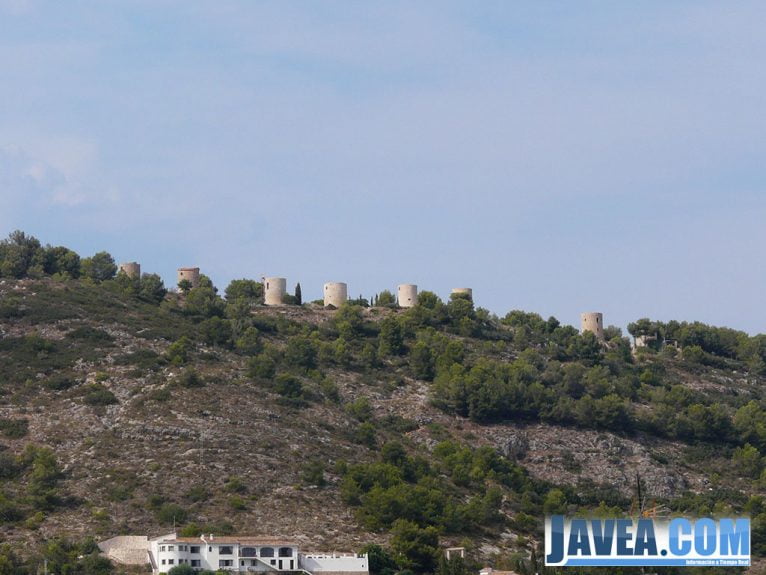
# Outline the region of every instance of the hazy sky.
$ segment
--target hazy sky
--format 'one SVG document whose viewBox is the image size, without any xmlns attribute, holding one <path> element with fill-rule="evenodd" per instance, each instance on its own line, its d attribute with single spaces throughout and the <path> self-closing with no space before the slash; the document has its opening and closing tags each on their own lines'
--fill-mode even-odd
<svg viewBox="0 0 766 575">
<path fill-rule="evenodd" d="M 500 315 L 519 308 L 577 324 L 581 310 L 604 311 L 606 324 L 624 325 L 639 317 L 696 320 L 766 333 L 766 225 L 766 5 L 762 2 L 435 2 L 75 1 L 0 0 L 0 236 L 20 227 L 47 243 L 68 245 L 85 256 L 106 248 L 119 260 L 136 260 L 174 285 L 176 267 L 197 265 L 222 288 L 234 277 L 286 276 L 290 290 L 300 280 L 305 300 L 320 297 L 324 281 L 347 281 L 351 296 L 370 294 L 413 282 L 446 298 L 451 287 L 473 287 L 476 303 Z"/>
</svg>

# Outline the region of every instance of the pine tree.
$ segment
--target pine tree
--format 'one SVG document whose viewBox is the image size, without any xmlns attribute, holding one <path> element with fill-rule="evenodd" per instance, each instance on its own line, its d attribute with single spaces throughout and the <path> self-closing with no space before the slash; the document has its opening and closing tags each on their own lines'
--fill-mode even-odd
<svg viewBox="0 0 766 575">
<path fill-rule="evenodd" d="M 301 287 L 300 283 L 297 283 L 294 294 L 295 300 L 296 305 L 302 305 L 302 296 Z"/>
</svg>

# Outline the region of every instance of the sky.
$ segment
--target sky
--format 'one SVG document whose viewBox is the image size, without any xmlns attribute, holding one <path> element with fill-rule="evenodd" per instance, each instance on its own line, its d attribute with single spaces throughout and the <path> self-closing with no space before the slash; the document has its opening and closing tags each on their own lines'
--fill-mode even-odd
<svg viewBox="0 0 766 575">
<path fill-rule="evenodd" d="M 764 247 L 766 243 L 766 34 L 766 4 L 759 2 L 369 1 L 72 1 L 0 0 L 0 236 L 20 228 L 48 244 L 69 246 L 84 256 L 106 249 L 119 261 L 137 261 L 173 286 L 176 267 L 199 266 L 222 290 L 232 278 L 287 277 L 289 291 L 300 281 L 305 300 L 321 298 L 323 282 L 344 280 L 355 298 L 412 282 L 447 299 L 452 287 L 473 287 L 475 303 L 501 316 L 517 308 L 577 326 L 581 311 L 603 311 L 605 324 L 622 326 L 641 317 L 707 322 L 757 333 L 766 332 Z"/>
</svg>

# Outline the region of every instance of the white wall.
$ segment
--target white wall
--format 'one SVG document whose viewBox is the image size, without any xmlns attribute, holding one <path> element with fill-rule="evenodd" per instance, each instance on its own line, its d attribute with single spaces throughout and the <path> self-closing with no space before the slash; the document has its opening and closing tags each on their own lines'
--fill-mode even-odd
<svg viewBox="0 0 766 575">
<path fill-rule="evenodd" d="M 347 556 L 315 555 L 301 555 L 301 566 L 308 571 L 313 572 L 331 571 L 338 572 L 359 572 L 368 570 L 368 562 L 366 556 L 359 556 L 351 555 Z"/>
</svg>

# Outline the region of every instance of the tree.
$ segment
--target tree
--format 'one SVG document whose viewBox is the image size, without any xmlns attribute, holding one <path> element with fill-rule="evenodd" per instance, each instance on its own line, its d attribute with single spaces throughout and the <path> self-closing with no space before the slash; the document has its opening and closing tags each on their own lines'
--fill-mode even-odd
<svg viewBox="0 0 766 575">
<path fill-rule="evenodd" d="M 610 341 L 617 338 L 622 338 L 622 329 L 616 326 L 610 325 L 605 327 L 603 333 L 605 341 Z"/>
<path fill-rule="evenodd" d="M 249 279 L 237 279 L 231 281 L 225 290 L 225 295 L 227 302 L 238 300 L 244 300 L 253 305 L 259 304 L 263 304 L 263 284 Z"/>
<path fill-rule="evenodd" d="M 380 323 L 379 346 L 379 352 L 381 356 L 394 355 L 400 355 L 404 350 L 404 335 L 401 323 L 394 316 L 389 316 Z"/>
<path fill-rule="evenodd" d="M 442 302 L 440 298 L 434 293 L 429 291 L 421 291 L 418 295 L 417 305 L 429 309 L 436 309 Z"/>
<path fill-rule="evenodd" d="M 186 297 L 184 310 L 187 314 L 205 317 L 222 316 L 224 312 L 225 305 L 223 301 L 216 293 L 215 288 L 201 285 L 190 290 Z"/>
<path fill-rule="evenodd" d="M 132 277 L 123 271 L 121 269 L 115 278 L 115 282 L 124 293 L 130 296 L 136 296 L 139 294 L 140 286 L 140 278 Z"/>
<path fill-rule="evenodd" d="M 115 572 L 114 571 L 115 567 L 109 559 L 100 555 L 96 552 L 80 557 L 79 561 L 82 575 L 109 575 Z"/>
<path fill-rule="evenodd" d="M 398 568 L 395 560 L 387 550 L 378 544 L 368 544 L 361 549 L 361 554 L 367 554 L 369 570 L 371 575 L 394 575 Z"/>
<path fill-rule="evenodd" d="M 296 399 L 301 398 L 304 393 L 303 385 L 297 377 L 284 373 L 277 376 L 274 382 L 274 391 L 284 397 Z"/>
<path fill-rule="evenodd" d="M 306 484 L 318 487 L 323 487 L 327 484 L 324 475 L 325 468 L 323 462 L 319 460 L 313 460 L 305 465 L 302 471 L 302 479 Z"/>
<path fill-rule="evenodd" d="M 260 352 L 262 348 L 262 344 L 258 329 L 253 326 L 246 328 L 240 337 L 236 339 L 235 346 L 237 351 L 245 355 L 253 356 Z"/>
<path fill-rule="evenodd" d="M 567 348 L 567 354 L 576 359 L 592 364 L 598 363 L 601 359 L 602 355 L 602 346 L 600 340 L 591 332 L 586 332 L 581 335 L 577 335 L 571 338 L 570 344 Z"/>
<path fill-rule="evenodd" d="M 433 355 L 429 346 L 425 341 L 417 341 L 413 346 L 410 355 L 410 365 L 416 378 L 428 381 L 433 380 L 435 373 L 434 374 L 435 363 Z"/>
<path fill-rule="evenodd" d="M 705 352 L 701 346 L 697 345 L 691 345 L 683 348 L 683 359 L 688 362 L 694 364 L 703 364 L 706 358 L 705 356 Z"/>
<path fill-rule="evenodd" d="M 43 269 L 46 274 L 50 275 L 59 274 L 66 277 L 72 278 L 76 278 L 80 276 L 81 261 L 80 256 L 75 252 L 65 247 L 61 246 L 55 247 L 47 246 L 43 251 L 42 260 L 43 258 Z"/>
<path fill-rule="evenodd" d="M 114 277 L 118 269 L 113 258 L 108 252 L 103 251 L 97 253 L 93 256 L 82 260 L 81 269 L 84 276 L 98 283 L 104 281 L 108 280 Z"/>
<path fill-rule="evenodd" d="M 175 365 L 181 365 L 186 363 L 193 348 L 193 345 L 190 339 L 185 335 L 184 335 L 168 347 L 166 354 L 168 361 Z"/>
<path fill-rule="evenodd" d="M 273 358 L 268 353 L 261 353 L 249 359 L 247 364 L 248 374 L 252 377 L 269 380 L 273 378 L 276 372 L 276 364 Z"/>
<path fill-rule="evenodd" d="M 294 295 L 295 299 L 295 304 L 298 305 L 302 305 L 302 294 L 301 287 L 300 283 L 297 283 L 295 289 Z"/>
<path fill-rule="evenodd" d="M 22 568 L 21 562 L 14 552 L 11 546 L 7 544 L 3 544 L 0 548 L 0 575 L 17 575 L 25 572 Z"/>
<path fill-rule="evenodd" d="M 662 327 L 659 322 L 654 322 L 647 318 L 642 318 L 634 322 L 629 323 L 627 327 L 629 333 L 634 337 L 647 336 L 654 336 L 658 337 L 661 335 Z"/>
<path fill-rule="evenodd" d="M 361 334 L 364 323 L 361 306 L 346 303 L 339 308 L 332 318 L 332 324 L 342 337 L 347 340 L 352 341 L 356 338 L 356 336 Z"/>
<path fill-rule="evenodd" d="M 179 505 L 174 503 L 164 503 L 155 511 L 156 518 L 159 523 L 165 525 L 174 525 L 186 522 L 189 515 L 187 510 Z"/>
<path fill-rule="evenodd" d="M 747 442 L 743 447 L 738 447 L 734 450 L 731 461 L 734 468 L 741 474 L 746 477 L 755 478 L 759 477 L 763 468 L 763 459 L 758 449 Z"/>
<path fill-rule="evenodd" d="M 417 573 L 433 572 L 436 565 L 438 553 L 438 532 L 436 528 L 431 526 L 422 528 L 415 523 L 405 519 L 399 519 L 394 522 L 391 532 L 392 536 L 391 545 L 400 566 L 411 569 Z"/>
<path fill-rule="evenodd" d="M 378 307 L 394 307 L 396 304 L 396 299 L 392 292 L 388 290 L 384 290 L 377 295 L 375 305 Z"/>
<path fill-rule="evenodd" d="M 450 559 L 447 559 L 443 554 L 439 560 L 438 566 L 436 571 L 436 575 L 469 575 L 469 570 L 463 558 L 459 556 L 454 556 Z"/>
<path fill-rule="evenodd" d="M 762 448 L 766 446 L 766 414 L 757 401 L 753 400 L 747 404 L 738 409 L 734 416 L 733 421 L 734 427 L 741 441 L 747 442 L 761 446 Z"/>
<path fill-rule="evenodd" d="M 286 365 L 293 367 L 298 367 L 306 369 L 312 369 L 316 367 L 317 350 L 314 341 L 307 337 L 302 335 L 297 335 L 288 339 L 284 357 Z"/>
<path fill-rule="evenodd" d="M 23 231 L 17 230 L 10 234 L 6 240 L 0 242 L 0 276 L 19 278 L 25 277 L 28 273 L 38 255 L 41 250 L 41 244 L 35 237 L 26 235 Z M 39 266 L 42 273 L 42 266 Z"/>
<path fill-rule="evenodd" d="M 162 279 L 156 274 L 143 274 L 140 281 L 139 293 L 139 297 L 149 302 L 158 304 L 163 301 L 167 292 Z"/>
<path fill-rule="evenodd" d="M 219 317 L 212 317 L 202 321 L 199 325 L 201 337 L 206 344 L 230 348 L 232 336 L 232 331 L 230 321 Z"/>
<path fill-rule="evenodd" d="M 549 491 L 545 499 L 543 506 L 543 510 L 547 515 L 558 514 L 562 514 L 566 513 L 567 505 L 566 497 L 564 492 L 557 488 L 554 488 Z"/>
<path fill-rule="evenodd" d="M 172 568 L 168 571 L 168 575 L 195 575 L 196 571 L 188 564 L 181 564 L 183 565 L 178 565 Z"/>
<path fill-rule="evenodd" d="M 187 293 L 192 289 L 193 285 L 188 279 L 181 279 L 183 280 L 179 281 L 177 285 L 179 289 L 183 294 Z"/>
</svg>

